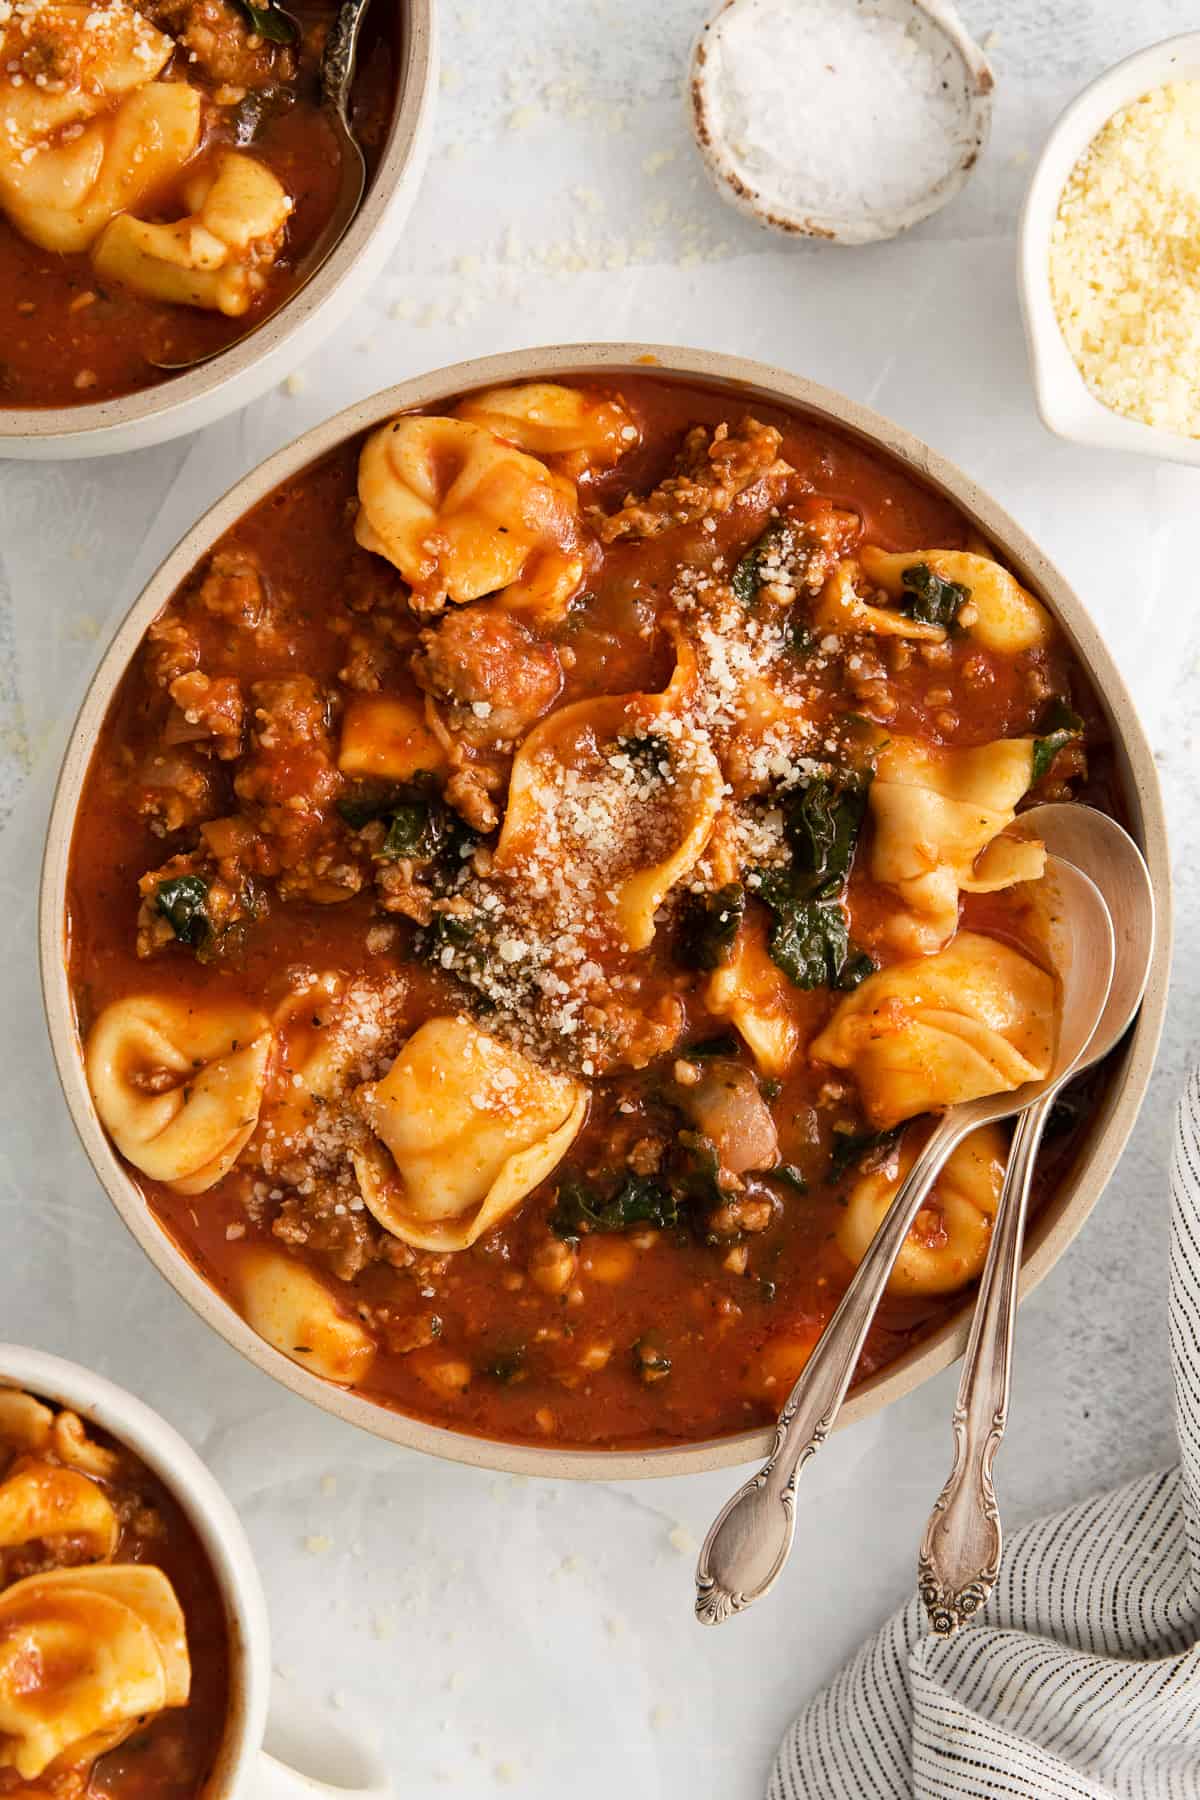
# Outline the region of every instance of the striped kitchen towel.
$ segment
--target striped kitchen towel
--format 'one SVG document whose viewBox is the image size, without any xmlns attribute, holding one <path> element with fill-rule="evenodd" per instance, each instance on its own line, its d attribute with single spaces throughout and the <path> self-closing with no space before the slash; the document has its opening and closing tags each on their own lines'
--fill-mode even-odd
<svg viewBox="0 0 1200 1800">
<path fill-rule="evenodd" d="M 1179 1108 L 1173 1168 L 1169 1311 L 1181 1463 L 1024 1528 L 1007 1547 L 1001 1577 L 978 1623 L 945 1641 L 928 1634 L 918 1598 L 893 1617 L 794 1722 L 778 1754 L 768 1800 L 995 1800 L 1018 1796 L 1032 1800 L 1200 1800 L 1200 1073 L 1193 1073 Z"/>
</svg>

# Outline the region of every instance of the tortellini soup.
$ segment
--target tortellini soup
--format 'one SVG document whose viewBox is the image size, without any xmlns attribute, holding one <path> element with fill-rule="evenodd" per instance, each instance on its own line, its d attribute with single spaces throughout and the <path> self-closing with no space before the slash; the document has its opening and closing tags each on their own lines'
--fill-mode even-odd
<svg viewBox="0 0 1200 1800">
<path fill-rule="evenodd" d="M 0 407 L 76 405 L 122 395 L 166 379 L 171 365 L 216 353 L 248 330 L 292 292 L 337 205 L 340 177 L 339 143 L 319 105 L 318 72 L 326 34 L 338 10 L 334 0 L 153 0 L 15 0 L 0 12 Z M 394 36 L 388 8 L 376 2 L 367 23 L 355 93 L 355 126 L 372 167 L 392 109 Z"/>
<path fill-rule="evenodd" d="M 136 1456 L 85 1426 L 79 1416 L 17 1389 L 0 1387 L 0 1795 L 31 1800 L 200 1800 L 209 1794 L 228 1712 L 229 1665 L 223 1608 L 215 1577 L 190 1524 L 174 1498 Z"/>
<path fill-rule="evenodd" d="M 696 1440 L 770 1419 L 829 1318 L 933 1116 L 958 1100 L 1015 1090 L 1050 1067 L 1060 994 L 1045 930 L 1044 853 L 1023 815 L 1044 799 L 1111 802 L 1103 716 L 1045 606 L 945 502 L 881 459 L 802 419 L 648 372 L 621 379 L 518 383 L 382 422 L 270 495 L 204 558 L 151 627 L 113 702 L 81 799 L 72 857 L 69 934 L 83 1058 L 98 1119 L 163 1228 L 277 1353 L 336 1386 L 459 1429 L 517 1440 L 605 1446 Z M 884 1367 L 961 1303 L 987 1252 L 1009 1138 L 997 1127 L 962 1146 L 920 1215 L 868 1341 L 859 1375 Z M 1070 1109 L 1058 1114 L 1038 1179 L 1043 1197 L 1075 1153 Z"/>
</svg>

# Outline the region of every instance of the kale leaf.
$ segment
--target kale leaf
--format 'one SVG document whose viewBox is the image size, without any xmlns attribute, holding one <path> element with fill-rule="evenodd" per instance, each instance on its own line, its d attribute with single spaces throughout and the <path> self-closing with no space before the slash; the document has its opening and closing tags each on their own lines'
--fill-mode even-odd
<svg viewBox="0 0 1200 1800">
<path fill-rule="evenodd" d="M 787 655 L 800 659 L 808 655 L 812 650 L 816 641 L 813 632 L 790 614 L 783 626 L 783 650 Z"/>
<path fill-rule="evenodd" d="M 666 737 L 650 733 L 618 736 L 617 748 L 647 774 L 664 776 L 670 774 L 669 745 Z"/>
<path fill-rule="evenodd" d="M 154 909 L 168 921 L 178 941 L 196 950 L 205 943 L 212 929 L 207 910 L 208 884 L 198 875 L 185 875 L 160 881 L 155 892 Z"/>
<path fill-rule="evenodd" d="M 869 1153 L 880 1154 L 889 1149 L 899 1136 L 903 1127 L 897 1126 L 884 1131 L 864 1133 L 835 1132 L 827 1179 L 831 1182 L 836 1182 L 851 1168 L 859 1165 Z"/>
<path fill-rule="evenodd" d="M 549 1219 L 550 1228 L 559 1238 L 574 1239 L 587 1232 L 610 1233 L 625 1231 L 640 1225 L 671 1228 L 679 1223 L 679 1203 L 671 1188 L 656 1177 L 641 1176 L 628 1172 L 614 1192 L 605 1200 L 594 1184 L 575 1174 L 567 1174 L 560 1181 L 556 1203 Z"/>
<path fill-rule="evenodd" d="M 424 862 L 442 858 L 451 874 L 465 847 L 475 842 L 476 835 L 441 798 L 434 776 L 421 772 L 403 785 L 363 786 L 340 798 L 336 804 L 341 817 L 356 832 L 374 821 L 386 822 L 386 834 L 377 855 L 382 860 L 407 859 Z"/>
<path fill-rule="evenodd" d="M 745 890 L 741 882 L 733 882 L 713 892 L 688 895 L 681 910 L 675 948 L 676 958 L 683 967 L 711 972 L 729 962 L 735 940 L 745 912 Z"/>
<path fill-rule="evenodd" d="M 803 989 L 835 985 L 849 954 L 848 926 L 838 887 L 829 896 L 814 895 L 810 880 L 787 868 L 761 871 L 757 892 L 773 916 L 767 941 L 770 956 L 794 984 Z"/>
<path fill-rule="evenodd" d="M 369 783 L 358 787 L 338 799 L 336 805 L 338 813 L 352 830 L 360 830 L 374 820 L 388 817 L 400 794 L 400 790 L 393 784 L 382 785 Z"/>
<path fill-rule="evenodd" d="M 296 22 L 277 4 L 277 0 L 237 0 L 237 5 L 249 24 L 253 32 L 268 42 L 287 45 L 295 43 L 298 37 Z"/>
<path fill-rule="evenodd" d="M 1039 734 L 1034 738 L 1031 783 L 1036 783 L 1047 774 L 1059 752 L 1069 743 L 1082 735 L 1085 729 L 1083 719 L 1060 697 L 1048 703 L 1038 723 Z"/>
<path fill-rule="evenodd" d="M 971 594 L 968 587 L 941 577 L 925 563 L 918 563 L 903 570 L 901 578 L 905 593 L 900 603 L 900 609 L 919 622 L 942 627 L 949 631 L 955 630 L 959 611 Z"/>
<path fill-rule="evenodd" d="M 735 597 L 745 607 L 753 606 L 760 588 L 764 585 L 763 565 L 768 559 L 778 563 L 788 543 L 789 533 L 786 523 L 780 520 L 771 524 L 757 541 L 736 565 L 729 585 Z"/>
<path fill-rule="evenodd" d="M 557 1236 L 571 1240 L 590 1233 L 618 1233 L 642 1226 L 671 1230 L 687 1223 L 693 1209 L 704 1212 L 722 1204 L 726 1197 L 720 1186 L 720 1161 L 714 1145 L 703 1133 L 685 1129 L 679 1132 L 667 1166 L 651 1175 L 640 1175 L 630 1170 L 591 1179 L 572 1169 L 561 1176 L 555 1205 L 547 1223 Z"/>
<path fill-rule="evenodd" d="M 806 990 L 821 986 L 856 986 L 875 966 L 865 954 L 851 949 L 843 896 L 866 806 L 868 782 L 858 777 L 835 779 L 818 777 L 789 793 L 783 802 L 785 836 L 792 851 L 791 865 L 758 869 L 755 890 L 773 916 L 768 938 L 768 953 L 792 982 Z"/>
<path fill-rule="evenodd" d="M 740 1048 L 740 1040 L 734 1032 L 725 1032 L 695 1042 L 686 1046 L 679 1054 L 687 1060 L 694 1061 L 716 1058 L 736 1058 Z"/>
<path fill-rule="evenodd" d="M 528 1372 L 525 1366 L 525 1347 L 521 1345 L 513 1349 L 500 1351 L 491 1357 L 483 1366 L 483 1373 L 501 1385 L 507 1386 L 512 1385 L 526 1378 Z"/>
<path fill-rule="evenodd" d="M 413 800 L 399 803 L 392 813 L 388 830 L 379 854 L 384 860 L 413 859 L 427 859 L 437 849 L 439 836 L 436 819 L 427 801 Z"/>
<path fill-rule="evenodd" d="M 793 867 L 819 884 L 844 881 L 848 875 L 866 807 L 868 783 L 856 778 L 836 780 L 818 776 L 786 796 L 783 805 L 785 834 L 793 853 Z"/>
</svg>

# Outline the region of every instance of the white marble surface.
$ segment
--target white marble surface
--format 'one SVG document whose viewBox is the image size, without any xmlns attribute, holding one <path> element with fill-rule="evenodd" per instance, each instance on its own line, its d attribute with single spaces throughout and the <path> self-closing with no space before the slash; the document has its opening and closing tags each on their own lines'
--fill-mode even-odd
<svg viewBox="0 0 1200 1800">
<path fill-rule="evenodd" d="M 1184 0 L 971 0 L 964 10 L 979 36 L 997 32 L 994 141 L 962 197 L 904 243 L 861 252 L 775 245 L 710 195 L 688 138 L 679 92 L 687 46 L 703 10 L 692 0 L 514 0 L 504 9 L 445 0 L 441 107 L 430 172 L 401 252 L 340 339 L 283 392 L 193 441 L 97 465 L 0 466 L 0 795 L 11 816 L 0 842 L 0 903 L 6 923 L 0 997 L 12 1045 L 0 1105 L 0 1327 L 5 1335 L 89 1361 L 158 1405 L 200 1448 L 236 1499 L 262 1561 L 282 1671 L 331 1718 L 362 1718 L 386 1745 L 399 1791 L 484 1796 L 511 1784 L 528 1796 L 755 1796 L 790 1712 L 910 1588 L 918 1531 L 946 1464 L 952 1373 L 833 1443 L 803 1480 L 796 1555 L 776 1597 L 718 1634 L 691 1622 L 691 1552 L 730 1479 L 583 1488 L 508 1481 L 409 1456 L 357 1435 L 281 1393 L 198 1326 L 123 1234 L 71 1141 L 42 1041 L 34 984 L 30 895 L 56 747 L 81 680 L 147 571 L 205 503 L 271 448 L 344 402 L 408 373 L 482 351 L 564 339 L 642 337 L 744 352 L 802 370 L 894 415 L 973 471 L 1056 556 L 1100 620 L 1142 706 L 1166 786 L 1178 883 L 1178 943 L 1168 1027 L 1151 1096 L 1116 1178 L 1081 1239 L 1023 1311 L 1013 1419 L 998 1475 L 1011 1523 L 1173 1456 L 1165 1325 L 1165 1130 L 1197 1019 L 1200 816 L 1193 738 L 1200 716 L 1195 570 L 1185 535 L 1200 503 L 1200 473 L 1073 450 L 1038 427 L 1025 375 L 1012 269 L 1014 222 L 1031 155 L 1057 109 L 1091 74 L 1136 46 L 1195 23 Z"/>
</svg>

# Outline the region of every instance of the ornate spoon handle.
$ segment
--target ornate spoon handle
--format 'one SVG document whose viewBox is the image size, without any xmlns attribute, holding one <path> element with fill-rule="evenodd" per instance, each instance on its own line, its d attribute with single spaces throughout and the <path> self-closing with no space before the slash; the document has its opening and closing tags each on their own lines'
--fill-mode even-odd
<svg viewBox="0 0 1200 1800">
<path fill-rule="evenodd" d="M 944 1115 L 904 1179 L 842 1300 L 825 1329 L 782 1410 L 772 1451 L 762 1469 L 736 1492 L 718 1515 L 702 1547 L 696 1571 L 696 1615 L 702 1624 L 716 1625 L 768 1592 L 786 1562 L 793 1538 L 795 1483 L 800 1468 L 816 1452 L 829 1433 L 851 1381 L 867 1332 L 906 1236 L 950 1152 L 971 1127 L 960 1111 Z"/>
<path fill-rule="evenodd" d="M 918 1554 L 919 1592 L 934 1632 L 947 1636 L 972 1619 L 983 1606 L 1000 1572 L 1002 1532 L 992 1477 L 993 1464 L 1007 1421 L 1018 1287 L 1026 1212 L 1035 1160 L 1055 1094 L 1049 1092 L 1018 1117 L 994 1230 L 976 1303 L 953 1416 L 955 1451 L 952 1471 L 931 1513 Z"/>
</svg>

